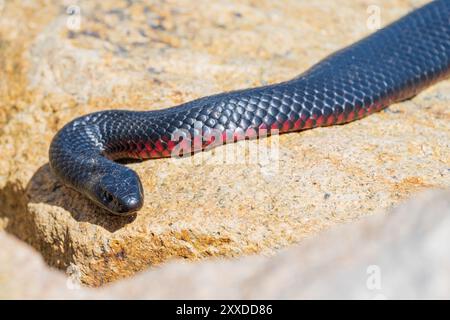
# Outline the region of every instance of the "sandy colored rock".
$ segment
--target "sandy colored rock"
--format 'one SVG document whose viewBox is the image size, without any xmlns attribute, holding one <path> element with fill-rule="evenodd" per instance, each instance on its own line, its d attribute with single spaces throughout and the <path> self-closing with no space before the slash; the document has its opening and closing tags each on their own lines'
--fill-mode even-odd
<svg viewBox="0 0 450 320">
<path fill-rule="evenodd" d="M 89 290 L 73 290 L 79 287 L 76 282 L 72 282 L 60 272 L 50 269 L 45 263 L 40 255 L 34 250 L 17 239 L 3 231 L 0 231 L 0 299 L 61 299 L 65 297 L 70 298 L 80 298 L 87 297 Z"/>
<path fill-rule="evenodd" d="M 129 293 L 133 297 L 143 298 L 200 299 L 448 299 L 450 295 L 450 258 L 448 254 L 450 237 L 450 191 L 424 194 L 386 215 L 378 215 L 366 218 L 359 223 L 341 226 L 308 240 L 271 258 L 249 257 L 235 261 L 210 262 L 180 265 L 173 263 L 155 271 L 143 273 L 130 280 L 119 282 L 100 291 L 109 296 L 127 298 Z"/>
<path fill-rule="evenodd" d="M 450 146 L 449 81 L 442 82 L 409 101 L 392 106 L 386 111 L 347 125 L 312 130 L 246 144 L 242 143 L 181 160 L 166 159 L 129 164 L 142 178 L 146 197 L 145 207 L 133 218 L 121 218 L 109 216 L 78 194 L 61 185 L 49 172 L 47 150 L 52 137 L 69 119 L 90 112 L 111 108 L 158 109 L 217 92 L 276 82 L 292 78 L 328 54 L 371 32 L 366 26 L 368 2 L 290 1 L 216 1 L 177 1 L 128 4 L 128 1 L 80 2 L 80 16 L 66 14 L 68 9 L 59 2 L 8 2 L 1 12 L 0 29 L 0 71 L 3 75 L 0 87 L 0 148 L 3 154 L 0 160 L 0 226 L 36 247 L 49 265 L 79 273 L 83 283 L 97 286 L 173 259 L 197 260 L 213 257 L 235 257 L 257 253 L 270 254 L 330 226 L 386 210 L 421 189 L 450 187 Z M 263 151 L 278 150 L 278 160 L 257 162 L 219 161 L 224 153 L 244 152 L 247 145 Z M 383 25 L 413 9 L 409 1 L 379 1 Z"/>
<path fill-rule="evenodd" d="M 448 299 L 450 295 L 450 263 L 448 244 L 450 240 L 450 190 L 443 192 L 430 192 L 417 196 L 392 212 L 364 218 L 359 222 L 337 227 L 305 241 L 301 244 L 284 250 L 272 257 L 253 256 L 234 260 L 221 260 L 193 263 L 170 263 L 157 269 L 144 272 L 131 279 L 126 279 L 99 289 L 89 289 L 77 286 L 76 277 L 65 278 L 58 272 L 47 268 L 37 253 L 11 237 L 0 233 L 0 298 L 50 298 L 65 299 L 69 298 L 156 299 L 307 299 L 319 298 L 340 299 Z"/>
</svg>

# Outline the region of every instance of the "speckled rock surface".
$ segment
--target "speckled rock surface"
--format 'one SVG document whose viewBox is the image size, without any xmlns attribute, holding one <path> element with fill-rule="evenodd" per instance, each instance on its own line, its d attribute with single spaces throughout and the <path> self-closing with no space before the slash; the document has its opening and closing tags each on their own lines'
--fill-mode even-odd
<svg viewBox="0 0 450 320">
<path fill-rule="evenodd" d="M 214 161 L 230 149 L 244 152 L 247 144 L 243 143 L 183 160 L 166 159 L 130 164 L 143 180 L 146 200 L 145 207 L 133 218 L 120 218 L 106 215 L 81 196 L 58 183 L 49 171 L 47 151 L 53 134 L 70 119 L 85 113 L 109 108 L 158 109 L 217 92 L 281 81 L 295 76 L 328 54 L 371 32 L 367 27 L 369 1 L 283 1 L 196 1 L 178 0 L 166 2 L 152 1 L 130 5 L 127 1 L 80 1 L 77 8 L 55 1 L 7 2 L 0 14 L 0 71 L 3 75 L 0 84 L 0 226 L 36 247 L 50 265 L 76 272 L 84 283 L 97 286 L 172 259 L 196 260 L 212 257 L 235 257 L 257 253 L 268 254 L 333 225 L 385 210 L 421 189 L 450 187 L 450 146 L 449 81 L 442 82 L 409 101 L 392 106 L 386 111 L 347 125 L 312 130 L 261 141 L 259 146 L 264 150 L 273 145 L 278 149 L 278 160 L 263 164 L 234 161 Z M 379 1 L 382 25 L 392 21 L 424 1 Z"/>
<path fill-rule="evenodd" d="M 432 299 L 448 299 L 450 295 L 450 259 L 449 255 L 450 225 L 450 191 L 431 194 L 424 194 L 386 215 L 378 215 L 366 218 L 361 222 L 338 227 L 314 238 L 306 240 L 300 245 L 289 249 L 271 258 L 249 257 L 236 261 L 210 262 L 180 265 L 173 263 L 153 272 L 146 272 L 130 280 L 117 283 L 100 292 L 107 295 L 126 298 L 128 293 L 140 298 L 221 299 Z"/>
<path fill-rule="evenodd" d="M 83 298 L 88 296 L 89 290 L 75 290 L 79 288 L 76 283 L 65 277 L 62 273 L 55 270 L 51 270 L 45 263 L 40 255 L 22 242 L 5 232 L 0 231 L 0 299 L 40 299 L 77 298 Z"/>
<path fill-rule="evenodd" d="M 143 299 L 147 298 L 168 299 L 201 299 L 205 298 L 238 299 L 310 299 L 314 298 L 339 299 L 448 299 L 450 295 L 450 259 L 448 253 L 448 246 L 450 235 L 450 191 L 422 194 L 391 212 L 364 218 L 359 223 L 349 223 L 323 233 L 298 245 L 283 251 L 270 258 L 257 256 L 243 258 L 236 261 L 212 261 L 193 263 L 170 263 L 158 269 L 144 272 L 131 279 L 123 280 L 99 289 L 89 289 L 79 286 L 76 277 L 65 278 L 57 272 L 47 269 L 38 254 L 12 238 L 0 232 L 0 298 L 102 298 Z"/>
</svg>

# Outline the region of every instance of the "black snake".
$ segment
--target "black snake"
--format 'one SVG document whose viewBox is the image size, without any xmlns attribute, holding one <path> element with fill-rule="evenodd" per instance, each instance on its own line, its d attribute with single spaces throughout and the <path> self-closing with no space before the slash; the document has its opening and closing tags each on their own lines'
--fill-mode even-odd
<svg viewBox="0 0 450 320">
<path fill-rule="evenodd" d="M 410 98 L 426 87 L 448 76 L 450 72 L 450 0 L 439 0 L 430 3 L 367 37 L 329 56 L 296 78 L 282 83 L 214 95 L 206 97 L 164 110 L 140 112 L 121 110 L 108 110 L 85 115 L 70 122 L 57 133 L 51 144 L 49 153 L 50 165 L 55 175 L 65 184 L 81 192 L 100 206 L 115 214 L 124 215 L 137 211 L 143 204 L 143 190 L 138 176 L 133 170 L 113 161 L 119 158 L 154 158 L 170 156 L 182 144 L 184 152 L 190 153 L 227 142 L 254 138 L 273 131 L 281 133 L 350 122 L 380 110 L 395 102 Z"/>
</svg>

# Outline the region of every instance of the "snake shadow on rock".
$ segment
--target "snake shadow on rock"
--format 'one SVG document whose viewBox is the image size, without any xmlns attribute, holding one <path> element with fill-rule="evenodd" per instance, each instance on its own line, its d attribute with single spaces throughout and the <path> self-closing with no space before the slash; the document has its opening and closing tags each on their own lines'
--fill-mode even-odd
<svg viewBox="0 0 450 320">
<path fill-rule="evenodd" d="M 73 219 L 79 222 L 86 222 L 97 225 L 111 232 L 114 232 L 133 222 L 137 214 L 123 217 L 111 215 L 106 211 L 93 204 L 89 199 L 68 187 L 63 185 L 52 173 L 48 163 L 39 168 L 34 174 L 28 183 L 26 190 L 26 194 L 27 204 L 33 204 L 43 203 L 48 205 L 48 214 L 53 215 L 62 214 L 57 210 L 52 210 L 51 206 L 55 207 L 59 207 L 70 213 Z M 59 218 L 55 216 L 56 221 Z"/>
</svg>

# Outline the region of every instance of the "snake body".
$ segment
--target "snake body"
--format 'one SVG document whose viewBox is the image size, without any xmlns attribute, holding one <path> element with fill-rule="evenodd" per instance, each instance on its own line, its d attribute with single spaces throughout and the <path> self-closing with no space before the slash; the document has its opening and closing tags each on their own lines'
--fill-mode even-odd
<svg viewBox="0 0 450 320">
<path fill-rule="evenodd" d="M 450 0 L 438 0 L 425 5 L 375 33 L 329 56 L 296 78 L 282 83 L 219 94 L 202 98 L 163 110 L 141 112 L 122 110 L 106 110 L 82 116 L 65 125 L 55 136 L 49 149 L 49 160 L 52 171 L 63 183 L 77 190 L 111 213 L 119 215 L 127 215 L 140 209 L 143 204 L 143 191 L 139 177 L 134 171 L 123 165 L 112 161 L 121 158 L 136 158 L 140 159 L 168 157 L 182 144 L 190 152 L 200 151 L 219 143 L 255 138 L 274 130 L 279 133 L 284 133 L 322 126 L 342 124 L 361 118 L 380 110 L 392 103 L 410 98 L 426 87 L 448 76 L 450 72 Z"/>
</svg>

